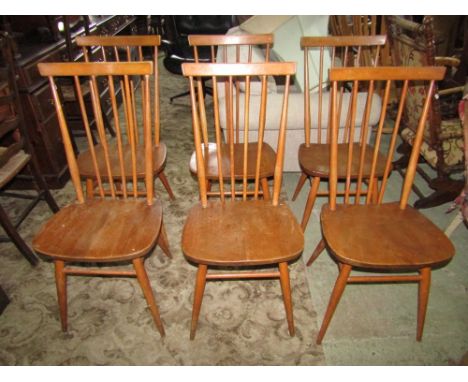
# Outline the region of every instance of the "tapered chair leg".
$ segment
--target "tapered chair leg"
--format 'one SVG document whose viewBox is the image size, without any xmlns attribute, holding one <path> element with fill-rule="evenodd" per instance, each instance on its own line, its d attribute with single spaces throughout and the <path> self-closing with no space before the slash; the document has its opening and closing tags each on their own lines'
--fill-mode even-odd
<svg viewBox="0 0 468 382">
<path fill-rule="evenodd" d="M 193 305 L 191 326 L 190 337 L 191 341 L 195 338 L 195 334 L 196 330 L 203 297 L 204 292 L 206 283 L 207 266 L 200 263 L 198 270 L 196 278 L 196 282 L 194 296 L 194 301 Z"/>
<path fill-rule="evenodd" d="M 36 266 L 39 261 L 38 259 L 30 248 L 19 234 L 17 230 L 12 223 L 10 219 L 2 207 L 0 205 L 0 223 L 6 233 L 17 248 L 21 253 L 28 261 L 31 265 Z"/>
<path fill-rule="evenodd" d="M 292 297 L 291 294 L 290 282 L 288 265 L 287 261 L 282 263 L 279 263 L 280 281 L 283 297 L 288 325 L 288 329 L 291 337 L 295 336 L 295 331 L 293 315 Z"/>
<path fill-rule="evenodd" d="M 352 267 L 344 263 L 341 268 L 340 273 L 337 279 L 332 293 L 330 299 L 323 321 L 319 332 L 316 341 L 317 344 L 321 344 L 323 338 L 325 334 L 330 322 L 333 315 L 342 295 L 346 285 Z"/>
<path fill-rule="evenodd" d="M 419 283 L 418 290 L 418 301 L 417 336 L 417 341 L 421 341 L 422 339 L 424 325 L 427 308 L 431 279 L 431 268 L 428 267 L 420 269 L 420 273 L 421 279 Z"/>
<path fill-rule="evenodd" d="M 268 180 L 267 178 L 262 178 L 261 181 L 261 185 L 263 193 L 263 198 L 265 201 L 269 201 L 270 199 L 270 193 L 269 189 Z"/>
<path fill-rule="evenodd" d="M 306 265 L 309 266 L 313 263 L 324 250 L 326 247 L 326 245 L 324 239 L 322 238 L 314 250 Z"/>
<path fill-rule="evenodd" d="M 305 231 L 314 205 L 318 190 L 320 183 L 320 178 L 318 177 L 314 177 L 312 181 L 311 187 L 307 201 L 304 211 L 302 220 L 301 225 L 303 231 Z"/>
<path fill-rule="evenodd" d="M 307 175 L 305 173 L 301 173 L 301 175 L 298 181 L 294 194 L 292 198 L 292 201 L 295 201 L 301 190 L 304 184 L 307 179 Z"/>
<path fill-rule="evenodd" d="M 167 192 L 171 200 L 175 200 L 175 195 L 174 195 L 170 185 L 163 171 L 161 171 L 158 175 L 158 177 L 161 181 Z"/>
<path fill-rule="evenodd" d="M 62 331 L 65 332 L 67 331 L 67 278 L 66 274 L 64 270 L 65 266 L 65 262 L 56 259 L 55 264 L 55 275 L 57 292 L 59 308 L 61 323 Z"/>
<path fill-rule="evenodd" d="M 161 222 L 161 227 L 158 239 L 158 244 L 163 251 L 166 256 L 170 258 L 172 258 L 172 254 L 171 253 L 167 236 L 164 224 L 162 223 Z"/>
<path fill-rule="evenodd" d="M 161 337 L 165 336 L 165 333 L 162 321 L 161 320 L 159 312 L 154 296 L 151 285 L 148 278 L 144 265 L 143 258 L 133 259 L 133 263 L 137 278 L 143 291 L 145 298 L 147 302 L 152 315 L 156 326 L 160 333 Z"/>
<path fill-rule="evenodd" d="M 91 178 L 87 178 L 86 181 L 86 193 L 87 199 L 92 200 L 94 197 L 94 180 Z"/>
</svg>

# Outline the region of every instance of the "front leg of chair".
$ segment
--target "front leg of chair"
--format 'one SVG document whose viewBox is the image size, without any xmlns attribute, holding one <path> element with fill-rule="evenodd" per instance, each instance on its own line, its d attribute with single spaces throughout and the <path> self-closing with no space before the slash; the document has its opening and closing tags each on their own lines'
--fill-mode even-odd
<svg viewBox="0 0 468 382">
<path fill-rule="evenodd" d="M 263 193 L 263 198 L 265 201 L 269 201 L 271 198 L 269 188 L 268 179 L 266 178 L 262 178 L 261 181 L 261 185 Z"/>
<path fill-rule="evenodd" d="M 308 177 L 305 173 L 301 173 L 301 175 L 298 181 L 294 194 L 292 198 L 292 201 L 295 201 L 301 190 L 304 184 Z"/>
<path fill-rule="evenodd" d="M 175 196 L 168 181 L 166 175 L 165 177 L 164 171 L 161 171 L 158 175 L 158 177 L 161 181 L 169 196 L 171 200 L 175 200 Z"/>
<path fill-rule="evenodd" d="M 291 337 L 295 336 L 295 331 L 293 315 L 293 310 L 291 293 L 288 263 L 284 262 L 279 264 L 280 280 L 282 291 L 286 314 L 288 325 L 288 329 Z"/>
<path fill-rule="evenodd" d="M 165 229 L 164 223 L 162 221 L 161 223 L 161 227 L 158 239 L 158 244 L 163 251 L 163 252 L 168 258 L 172 258 L 172 254 L 171 253 L 167 236 Z"/>
<path fill-rule="evenodd" d="M 418 272 L 420 272 L 421 280 L 419 281 L 418 292 L 418 301 L 417 336 L 417 341 L 421 341 L 422 339 L 424 325 L 427 308 L 430 287 L 431 277 L 431 268 L 427 267 L 422 269 Z"/>
<path fill-rule="evenodd" d="M 194 340 L 200 311 L 203 297 L 206 283 L 207 266 L 200 263 L 198 270 L 196 278 L 196 282 L 194 294 L 194 301 L 193 305 L 191 327 L 190 336 L 190 340 Z"/>
<path fill-rule="evenodd" d="M 303 231 L 305 232 L 313 207 L 315 203 L 315 201 L 319 187 L 320 183 L 320 178 L 318 177 L 314 177 L 312 181 L 311 187 L 306 204 L 304 211 L 302 220 L 301 225 Z"/>
<path fill-rule="evenodd" d="M 64 262 L 59 260 L 55 260 L 55 272 L 56 284 L 58 300 L 60 315 L 62 330 L 64 332 L 68 331 L 67 330 L 67 278 L 66 274 L 64 270 L 65 266 Z"/>
<path fill-rule="evenodd" d="M 160 333 L 161 337 L 164 337 L 165 335 L 163 324 L 160 317 L 159 311 L 157 306 L 149 279 L 146 272 L 142 258 L 133 259 L 133 263 L 137 278 L 143 291 L 145 298 L 147 302 L 152 315 L 156 326 Z"/>
<path fill-rule="evenodd" d="M 330 299 L 319 333 L 316 340 L 316 344 L 321 344 L 332 317 L 343 293 L 350 273 L 352 268 L 351 265 L 343 264 L 341 268 L 340 273 L 337 279 L 332 293 Z"/>
</svg>

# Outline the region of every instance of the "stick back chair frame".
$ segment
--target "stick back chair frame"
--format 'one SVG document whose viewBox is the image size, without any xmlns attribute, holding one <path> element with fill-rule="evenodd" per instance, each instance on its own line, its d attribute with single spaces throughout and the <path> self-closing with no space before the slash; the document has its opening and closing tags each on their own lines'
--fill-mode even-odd
<svg viewBox="0 0 468 382">
<path fill-rule="evenodd" d="M 9 112 L 4 119 L 0 120 L 0 137 L 8 146 L 3 146 L 0 155 L 0 188 L 2 197 L 25 199 L 30 201 L 13 220 L 0 205 L 0 223 L 7 236 L 0 236 L 0 242 L 12 242 L 31 265 L 38 265 L 38 259 L 29 246 L 19 234 L 18 229 L 24 220 L 40 200 L 45 200 L 52 212 L 56 213 L 59 209 L 40 171 L 33 148 L 28 136 L 18 89 L 13 53 L 12 38 L 8 33 L 1 33 L 0 38 L 0 53 L 3 59 L 2 67 L 0 67 L 0 81 L 4 85 L 0 99 L 0 106 Z M 7 189 L 14 180 L 20 178 L 32 179 L 37 195 L 32 195 L 19 190 L 12 191 Z M 30 171 L 31 176 L 21 173 L 25 168 Z"/>
<path fill-rule="evenodd" d="M 339 264 L 339 274 L 316 341 L 320 344 L 347 283 L 404 282 L 417 282 L 419 286 L 417 328 L 417 340 L 421 341 L 428 300 L 431 269 L 447 263 L 454 256 L 454 248 L 450 241 L 439 228 L 415 209 L 407 205 L 415 175 L 420 146 L 422 142 L 425 124 L 430 112 L 431 101 L 436 81 L 443 78 L 445 69 L 440 67 L 381 67 L 370 68 L 331 69 L 330 76 L 332 83 L 332 115 L 336 116 L 335 112 L 339 106 L 339 83 L 352 81 L 353 85 L 353 96 L 357 95 L 357 87 L 364 82 L 384 81 L 383 105 L 371 155 L 372 159 L 368 188 L 370 189 L 364 200 L 357 198 L 351 203 L 351 163 L 357 152 L 353 152 L 353 145 L 349 144 L 346 152 L 339 152 L 337 117 L 332 118 L 330 150 L 330 190 L 329 203 L 322 208 L 321 217 L 322 232 L 327 246 Z M 424 81 L 429 83 L 429 90 L 420 115 L 416 137 L 398 202 L 390 202 L 384 198 L 396 145 L 400 124 L 403 118 L 405 101 L 411 83 Z M 380 185 L 375 180 L 378 154 L 383 151 L 383 127 L 387 117 L 387 111 L 392 85 L 395 81 L 402 85 L 393 86 L 401 92 L 396 116 L 387 149 L 385 170 Z M 343 203 L 338 203 L 338 167 L 346 166 L 345 190 Z M 356 269 L 389 274 L 372 276 L 350 276 L 351 269 Z M 364 179 L 360 170 L 356 186 L 357 193 L 362 188 Z M 364 155 L 359 160 L 361 170 L 364 164 Z M 372 202 L 373 194 L 377 194 L 377 202 Z M 416 275 L 406 273 L 417 272 Z"/>
<path fill-rule="evenodd" d="M 66 280 L 68 275 L 85 275 L 137 277 L 159 332 L 163 337 L 164 329 L 144 265 L 144 259 L 157 243 L 167 256 L 171 256 L 163 223 L 161 201 L 154 196 L 154 173 L 153 169 L 154 139 L 152 134 L 150 110 L 150 76 L 153 72 L 152 62 L 120 63 L 42 63 L 38 65 L 40 74 L 48 78 L 54 99 L 72 181 L 77 197 L 76 202 L 64 208 L 45 224 L 33 240 L 34 250 L 54 260 L 62 330 L 67 331 L 67 291 Z M 57 77 L 71 78 L 75 84 L 96 180 L 98 185 L 99 198 L 85 199 L 78 157 L 73 150 L 66 117 L 56 85 Z M 116 139 L 107 135 L 104 126 L 97 82 L 102 75 L 108 79 L 116 130 Z M 130 101 L 130 80 L 132 76 L 143 76 L 142 85 L 144 92 L 141 102 L 144 117 L 141 138 L 144 148 L 143 152 L 137 150 L 137 126 L 133 125 L 136 105 Z M 92 114 L 97 122 L 100 147 L 95 146 L 89 124 L 89 119 L 83 96 L 84 78 L 87 82 L 92 100 Z M 128 118 L 119 116 L 114 83 L 116 78 L 122 78 L 124 86 L 122 92 L 127 101 L 124 105 Z M 134 270 L 93 268 L 94 262 L 112 265 L 131 260 Z M 131 165 L 124 156 L 125 138 L 129 140 Z M 115 188 L 116 172 L 123 187 L 118 193 Z M 144 162 L 143 175 L 138 174 L 137 162 Z M 139 199 L 143 186 L 145 190 L 145 200 Z M 144 178 L 144 185 L 139 186 L 139 177 Z M 127 182 L 132 182 L 132 189 L 127 189 Z M 65 266 L 73 263 L 87 266 Z M 112 146 L 117 139 L 117 148 Z"/>
<path fill-rule="evenodd" d="M 265 50 L 265 62 L 269 62 L 271 50 L 273 43 L 275 37 L 271 34 L 251 34 L 238 36 L 230 35 L 188 35 L 189 44 L 193 47 L 195 63 L 199 63 L 199 48 L 209 48 L 212 63 L 237 64 L 248 64 L 253 62 L 253 46 L 262 46 Z M 235 102 L 232 107 L 226 108 L 227 131 L 234 125 L 234 151 L 243 151 L 243 146 L 241 142 L 241 127 L 242 123 L 240 113 L 242 107 L 241 96 L 241 83 L 238 76 L 232 86 L 235 88 Z M 274 172 L 275 152 L 266 142 L 263 146 L 264 152 L 263 157 L 270 159 L 265 163 L 265 167 L 262 171 L 263 175 L 260 180 L 262 190 L 260 192 L 267 201 L 270 197 L 268 178 L 272 177 Z M 210 196 L 219 196 L 221 192 L 211 191 L 212 181 L 216 181 L 218 177 L 216 170 L 216 166 L 207 166 L 214 170 L 208 175 L 208 187 L 210 191 Z M 204 94 L 203 89 L 204 83 L 208 78 L 204 77 L 204 81 L 197 81 L 195 88 L 198 102 L 204 102 Z M 228 85 L 227 81 L 218 81 L 218 85 L 221 85 L 216 94 L 220 95 L 224 86 L 224 96 L 226 103 L 226 107 L 229 103 L 228 98 Z M 210 146 L 215 158 L 217 148 L 216 143 L 210 143 L 208 134 L 203 135 L 203 146 Z M 196 154 L 193 152 L 190 163 L 190 169 L 193 174 L 197 174 L 196 159 Z M 235 50 L 235 62 L 230 61 L 229 49 Z M 236 167 L 236 171 L 235 178 L 240 180 L 242 169 Z M 254 179 L 254 174 L 249 173 L 248 180 Z M 232 136 L 228 133 L 226 137 L 227 144 Z M 222 49 L 222 54 L 219 53 L 219 49 Z M 221 61 L 218 60 L 221 55 Z M 242 191 L 237 193 L 241 195 Z"/>
<path fill-rule="evenodd" d="M 76 40 L 78 46 L 82 47 L 85 62 L 91 62 L 93 57 L 98 57 L 97 59 L 103 62 L 139 62 L 146 61 L 144 48 L 152 49 L 151 53 L 153 65 L 153 103 L 152 114 L 154 143 L 155 149 L 153 170 L 162 183 L 171 199 L 175 199 L 174 195 L 168 180 L 164 172 L 166 162 L 167 148 L 160 138 L 161 133 L 160 118 L 160 101 L 159 78 L 158 57 L 159 47 L 161 43 L 161 39 L 159 35 L 136 35 L 126 36 L 121 35 L 117 36 L 78 36 Z M 130 78 L 130 93 L 129 102 L 135 103 L 136 92 L 138 85 L 138 78 Z M 87 191 L 92 197 L 95 186 L 95 179 L 87 178 Z M 122 97 L 123 105 L 127 102 L 126 97 Z M 141 93 L 143 97 L 144 88 L 141 87 Z M 133 115 L 135 125 L 137 115 Z M 124 85 L 120 82 L 120 89 Z"/>
<path fill-rule="evenodd" d="M 288 262 L 297 258 L 303 250 L 304 237 L 298 223 L 286 204 L 280 202 L 280 197 L 285 149 L 286 125 L 290 76 L 295 73 L 295 63 L 256 63 L 254 64 L 183 64 L 183 74 L 189 78 L 191 95 L 195 150 L 198 170 L 197 174 L 201 201 L 191 209 L 185 224 L 182 239 L 182 249 L 187 259 L 198 266 L 196 281 L 190 338 L 194 339 L 206 281 L 214 279 L 218 280 L 264 278 L 279 278 L 283 294 L 289 331 L 291 335 L 295 334 L 289 277 Z M 227 78 L 230 103 L 235 102 L 232 96 L 233 92 L 234 77 L 243 76 L 246 82 L 246 98 L 245 109 L 247 137 L 249 128 L 248 118 L 250 105 L 250 81 L 252 76 L 260 76 L 263 83 L 259 121 L 259 130 L 264 131 L 267 101 L 266 83 L 267 76 L 280 75 L 285 77 L 286 84 L 281 115 L 276 161 L 274 170 L 273 191 L 271 200 L 259 199 L 263 140 L 259 140 L 252 151 L 247 138 L 242 145 L 243 151 L 234 151 L 234 130 L 230 129 L 231 138 L 226 146 L 221 144 L 222 135 L 218 111 L 217 82 Z M 198 102 L 196 88 L 204 76 L 213 80 L 214 120 L 217 148 L 219 148 L 214 155 L 216 159 L 220 189 L 220 198 L 216 200 L 209 200 L 208 173 L 206 166 L 213 154 L 202 145 L 207 126 L 207 116 L 204 102 Z M 249 268 L 267 265 L 278 265 L 279 271 L 258 272 L 254 270 L 230 273 L 207 273 L 208 266 L 225 268 L 240 267 Z M 248 172 L 248 156 L 255 156 L 254 195 L 247 190 Z M 242 190 L 240 195 L 235 191 L 236 173 L 234 163 L 241 169 Z M 224 150 L 228 152 L 229 161 L 223 161 Z"/>
<path fill-rule="evenodd" d="M 304 92 L 304 125 L 305 143 L 300 146 L 298 154 L 299 163 L 302 170 L 292 200 L 295 201 L 307 179 L 309 179 L 311 184 L 301 223 L 302 228 L 305 232 L 317 196 L 327 196 L 329 191 L 319 191 L 321 181 L 329 178 L 328 160 L 330 139 L 330 116 L 326 127 L 322 123 L 322 113 L 326 110 L 325 91 L 329 90 L 329 84 L 324 77 L 324 58 L 326 50 L 331 50 L 331 68 L 335 68 L 337 59 L 341 61 L 342 67 L 360 66 L 361 62 L 368 63 L 373 66 L 378 66 L 381 48 L 386 44 L 386 35 L 375 35 L 371 36 L 345 36 L 301 37 L 301 47 L 304 51 L 304 66 L 305 88 L 309 90 L 309 69 L 310 63 L 309 52 L 319 49 L 320 55 L 317 116 L 313 116 L 311 112 L 311 96 L 309 91 Z M 342 84 L 340 89 L 338 114 L 346 113 L 346 124 L 342 135 L 341 150 L 345 149 L 347 143 L 352 142 L 356 139 L 357 134 L 351 134 L 351 118 L 357 118 L 351 115 L 352 106 L 350 101 L 346 110 L 344 98 L 348 84 Z M 371 110 L 369 107 L 363 114 L 359 143 L 356 143 L 356 149 L 366 146 L 370 132 L 369 121 Z M 309 267 L 325 248 L 323 238 L 316 247 L 307 263 Z M 312 143 L 312 118 L 316 118 L 317 132 L 317 143 Z M 331 109 L 331 97 L 328 97 L 328 113 Z"/>
</svg>

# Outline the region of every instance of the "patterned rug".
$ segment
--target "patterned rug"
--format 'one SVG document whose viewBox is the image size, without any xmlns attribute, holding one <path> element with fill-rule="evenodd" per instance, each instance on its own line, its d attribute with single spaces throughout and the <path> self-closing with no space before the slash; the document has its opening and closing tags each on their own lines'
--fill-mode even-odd
<svg viewBox="0 0 468 382">
<path fill-rule="evenodd" d="M 69 331 L 65 333 L 61 332 L 55 286 L 53 264 L 45 260 L 33 269 L 11 243 L 0 244 L 0 283 L 12 301 L 0 317 L 0 365 L 320 365 L 325 363 L 322 347 L 314 344 L 317 331 L 317 320 L 306 280 L 304 264 L 301 259 L 290 265 L 296 332 L 295 338 L 289 336 L 279 280 L 265 280 L 208 282 L 206 288 L 195 341 L 189 341 L 189 335 L 196 267 L 186 261 L 180 249 L 181 234 L 187 211 L 198 199 L 197 183 L 188 171 L 188 161 L 193 148 L 191 118 L 188 97 L 178 99 L 171 105 L 168 98 L 187 89 L 186 79 L 166 73 L 161 67 L 161 116 L 162 138 L 168 147 L 166 174 L 176 195 L 176 201 L 170 201 L 161 184 L 157 183 L 157 190 L 163 202 L 165 223 L 173 256 L 170 261 L 158 247 L 145 263 L 160 310 L 167 337 L 161 338 L 155 327 L 136 279 L 125 278 L 69 277 L 68 284 Z M 51 215 L 45 203 L 41 203 L 24 222 L 20 231 L 29 243 L 40 225 Z M 53 191 L 57 201 L 62 207 L 74 199 L 72 186 L 69 182 L 62 190 Z M 16 201 L 2 200 L 12 215 L 20 208 Z"/>
</svg>

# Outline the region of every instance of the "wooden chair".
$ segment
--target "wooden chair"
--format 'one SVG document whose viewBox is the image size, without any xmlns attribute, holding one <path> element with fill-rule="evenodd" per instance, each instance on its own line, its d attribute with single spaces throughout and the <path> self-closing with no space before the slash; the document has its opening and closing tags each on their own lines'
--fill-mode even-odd
<svg viewBox="0 0 468 382">
<path fill-rule="evenodd" d="M 159 35 L 129 36 L 121 36 L 80 36 L 76 39 L 77 45 L 82 47 L 84 57 L 86 62 L 97 60 L 107 62 L 136 62 L 145 60 L 144 49 L 150 49 L 151 60 L 153 61 L 154 72 L 152 72 L 154 93 L 153 98 L 152 118 L 154 125 L 154 140 L 153 169 L 155 177 L 159 178 L 166 190 L 170 198 L 174 201 L 175 197 L 164 172 L 167 154 L 167 147 L 160 139 L 160 109 L 159 86 L 158 53 L 158 49 L 161 40 Z M 87 191 L 91 196 L 96 185 L 96 180 L 93 176 L 92 159 L 89 151 L 81 154 L 79 163 L 84 166 L 79 171 L 87 180 Z M 124 97 L 122 103 L 129 102 L 135 103 L 136 95 L 136 89 L 141 78 L 132 78 L 130 81 L 130 93 L 128 102 Z M 117 183 L 120 175 L 117 169 L 115 175 Z M 133 115 L 134 123 L 136 123 L 137 115 Z M 131 150 L 127 146 L 126 151 Z M 144 90 L 141 88 L 142 95 Z"/>
<path fill-rule="evenodd" d="M 454 246 L 439 228 L 417 210 L 407 205 L 415 175 L 420 146 L 423 139 L 425 123 L 428 117 L 436 80 L 443 79 L 445 69 L 438 67 L 382 67 L 378 68 L 366 68 L 332 69 L 330 73 L 330 79 L 332 83 L 332 119 L 330 149 L 330 189 L 329 204 L 324 205 L 321 212 L 321 227 L 326 244 L 339 266 L 339 273 L 316 341 L 320 344 L 347 283 L 404 282 L 418 282 L 419 287 L 418 300 L 417 341 L 421 341 L 429 293 L 431 269 L 447 263 L 454 256 Z M 384 84 L 383 106 L 377 130 L 373 139 L 371 167 L 367 194 L 364 201 L 359 197 L 355 198 L 354 203 L 350 203 L 353 160 L 358 160 L 360 170 L 355 190 L 360 197 L 364 178 L 362 169 L 365 164 L 364 156 L 350 143 L 344 153 L 339 150 L 336 112 L 339 106 L 339 85 L 344 82 L 353 84 L 353 99 L 357 94 L 357 87 L 382 80 Z M 428 82 L 428 92 L 418 117 L 418 126 L 412 152 L 398 201 L 392 202 L 385 193 L 394 153 L 399 129 L 403 116 L 405 100 L 417 80 L 417 85 L 422 81 Z M 382 134 L 384 124 L 388 116 L 387 107 L 393 81 L 399 83 L 394 87 L 400 90 L 397 112 L 391 123 L 394 125 L 390 136 Z M 341 166 L 346 168 L 344 202 L 338 203 L 338 183 Z M 380 152 L 386 152 L 385 170 L 380 186 L 375 180 Z M 350 271 L 356 268 L 363 271 L 380 272 L 375 276 L 351 276 Z M 372 203 L 372 196 L 377 193 L 377 203 Z"/>
<path fill-rule="evenodd" d="M 433 191 L 429 193 L 425 193 L 413 184 L 413 189 L 419 198 L 413 205 L 417 208 L 430 208 L 454 200 L 463 188 L 463 183 L 452 176 L 464 170 L 463 136 L 463 128 L 457 113 L 457 106 L 462 97 L 464 83 L 460 85 L 440 91 L 436 83 L 435 95 L 432 100 L 431 113 L 428 119 L 428 126 L 425 131 L 419 159 L 421 163 L 417 166 L 417 172 Z M 427 66 L 440 65 L 448 68 L 446 77 L 443 81 L 448 82 L 452 69 L 459 64 L 459 60 L 452 57 L 436 57 L 436 36 L 434 35 L 433 20 L 432 16 L 425 16 L 422 23 L 417 23 L 398 16 L 387 16 L 387 27 L 394 65 L 401 66 Z M 395 164 L 395 169 L 404 177 L 403 169 L 407 166 L 417 127 L 417 121 L 411 116 L 421 107 L 422 99 L 427 92 L 426 88 L 420 86 L 414 88 L 414 92 L 409 93 L 406 106 L 408 110 L 407 117 L 403 122 L 400 134 L 403 142 L 397 150 L 404 155 Z"/>
<path fill-rule="evenodd" d="M 38 259 L 31 249 L 18 232 L 18 228 L 39 201 L 44 200 L 55 214 L 59 209 L 39 169 L 35 155 L 27 134 L 22 106 L 20 102 L 14 63 L 11 37 L 7 34 L 1 34 L 0 39 L 0 50 L 2 58 L 2 64 L 0 69 L 0 192 L 1 197 L 25 199 L 30 201 L 22 210 L 13 221 L 2 206 L 0 206 L 0 223 L 8 237 L 0 236 L 0 242 L 12 241 L 25 258 L 33 265 L 37 265 Z M 31 178 L 35 187 L 36 195 L 20 190 L 8 190 L 14 181 L 23 178 Z M 26 169 L 30 175 L 20 173 Z"/>
<path fill-rule="evenodd" d="M 310 89 L 311 53 L 319 54 L 318 83 L 316 87 L 316 93 L 304 92 L 304 121 L 305 143 L 299 147 L 298 158 L 301 169 L 301 174 L 292 199 L 295 201 L 306 180 L 310 178 L 311 186 L 302 218 L 301 226 L 305 232 L 317 196 L 327 196 L 329 191 L 319 191 L 321 180 L 328 180 L 330 172 L 329 166 L 329 138 L 330 120 L 329 116 L 331 100 L 327 75 L 324 69 L 325 53 L 330 53 L 331 67 L 342 67 L 359 66 L 364 53 L 368 58 L 372 57 L 372 66 L 378 66 L 380 48 L 386 43 L 386 36 L 338 36 L 316 37 L 301 37 L 301 46 L 304 50 L 305 78 L 305 88 Z M 357 107 L 359 115 L 352 117 L 360 124 L 353 133 L 350 128 L 351 116 L 351 94 L 345 89 L 348 85 L 343 83 L 340 89 L 339 102 L 340 124 L 340 151 L 345 151 L 349 142 L 355 142 L 355 149 L 360 150 L 368 148 L 369 137 L 372 130 L 369 125 L 371 114 L 376 115 L 381 102 L 378 97 L 365 109 L 367 94 L 360 92 L 357 99 Z M 309 267 L 324 249 L 324 242 L 321 240 L 307 263 Z M 384 159 L 380 158 L 376 177 L 382 177 Z M 353 180 L 357 178 L 359 171 L 355 163 L 352 170 Z M 369 180 L 370 167 L 366 166 L 364 170 L 364 179 Z M 345 176 L 346 170 L 343 166 L 338 176 L 342 181 Z M 368 163 L 372 158 L 367 158 Z"/>
<path fill-rule="evenodd" d="M 199 62 L 200 49 L 210 49 L 212 63 L 237 63 L 268 62 L 273 41 L 273 34 L 262 34 L 258 35 L 188 35 L 189 44 L 193 46 L 195 62 Z M 235 124 L 234 143 L 235 158 L 241 158 L 243 150 L 243 136 L 245 120 L 243 116 L 243 105 L 245 101 L 245 84 L 240 77 L 233 78 L 234 82 L 235 94 L 232 108 L 222 107 L 230 102 L 227 100 L 228 86 L 227 81 L 218 80 L 218 95 L 226 102 L 220 106 L 221 124 Z M 268 179 L 273 177 L 276 158 L 276 153 L 269 144 L 265 143 L 262 146 L 262 164 L 260 182 L 262 190 L 261 194 L 266 199 L 270 198 Z M 220 195 L 218 191 L 211 191 L 212 181 L 217 182 L 218 176 L 216 158 L 217 144 L 208 140 L 214 135 L 209 133 L 203 136 L 203 144 L 210 148 L 212 162 L 207 163 L 207 174 L 209 195 Z M 254 164 L 255 156 L 250 154 L 248 165 L 248 180 L 252 181 L 255 176 Z M 198 102 L 204 102 L 203 90 L 204 82 L 198 82 L 196 90 Z M 190 170 L 195 176 L 197 173 L 197 164 L 195 151 L 190 158 Z M 251 92 L 261 92 L 261 83 L 254 78 L 251 82 Z M 235 178 L 241 181 L 243 169 L 239 167 L 239 163 L 235 163 Z M 265 48 L 265 55 L 259 56 L 254 53 L 256 49 Z M 224 151 L 223 161 L 229 162 L 228 151 Z M 248 149 L 254 152 L 256 143 L 252 142 Z M 224 137 L 228 144 L 231 137 L 226 133 Z M 230 127 L 222 126 L 227 132 Z"/>
<path fill-rule="evenodd" d="M 150 75 L 155 72 L 151 62 L 132 63 L 42 63 L 38 65 L 40 74 L 49 80 L 54 99 L 72 180 L 76 192 L 77 202 L 64 208 L 44 225 L 33 241 L 33 246 L 36 251 L 52 259 L 54 263 L 62 329 L 67 331 L 67 275 L 137 276 L 155 323 L 162 336 L 164 331 L 150 283 L 144 267 L 144 260 L 157 243 L 167 256 L 171 257 L 162 218 L 162 204 L 154 195 L 153 188 L 154 138 L 152 134 L 150 110 Z M 73 150 L 66 117 L 55 85 L 57 77 L 71 77 L 75 84 L 86 132 L 88 147 L 92 159 L 93 175 L 97 182 L 99 198 L 85 199 L 82 185 L 79 160 Z M 95 82 L 104 75 L 108 80 L 116 131 L 115 141 L 106 134 L 104 129 L 98 89 Z M 133 116 L 136 112 L 136 104 L 131 101 L 130 78 L 143 75 L 142 86 L 144 93 L 140 103 L 143 114 L 143 125 L 135 125 Z M 117 270 L 91 267 L 95 263 L 111 264 L 130 260 L 135 270 Z M 119 83 L 120 78 L 123 82 L 122 96 L 127 99 L 123 106 L 127 112 L 118 114 L 115 83 Z M 94 145 L 89 124 L 89 112 L 96 118 L 99 138 L 98 145 Z M 93 106 L 91 111 L 86 110 L 83 98 L 83 88 L 85 84 L 90 90 Z M 138 199 L 143 185 L 139 185 L 139 178 L 144 180 L 146 200 Z M 116 173 L 120 175 L 121 191 L 115 190 Z M 80 263 L 83 267 L 65 265 Z M 137 145 L 137 139 L 144 144 Z M 132 187 L 128 188 L 126 183 L 131 183 Z M 123 150 L 129 146 L 129 151 Z"/>
<path fill-rule="evenodd" d="M 262 64 L 183 64 L 183 71 L 190 81 L 194 136 L 197 166 L 197 172 L 201 202 L 190 210 L 184 228 L 182 238 L 182 249 L 187 259 L 198 266 L 195 289 L 190 338 L 194 339 L 206 281 L 215 279 L 220 280 L 246 278 L 280 278 L 290 335 L 295 334 L 288 267 L 288 262 L 297 258 L 303 250 L 304 239 L 302 231 L 293 214 L 285 203 L 280 202 L 280 195 L 283 167 L 290 76 L 295 73 L 295 63 L 264 63 Z M 266 76 L 277 75 L 285 77 L 286 85 L 282 109 L 274 174 L 272 200 L 259 200 L 263 141 L 259 140 L 252 150 L 248 140 L 250 127 L 247 122 L 242 152 L 234 150 L 234 130 L 231 124 L 229 132 L 231 138 L 228 144 L 222 144 L 222 135 L 219 120 L 218 81 L 227 78 L 230 107 L 234 101 L 233 92 L 235 77 L 244 77 L 246 85 L 246 100 L 244 112 L 247 120 L 250 106 L 250 81 L 252 76 L 260 76 L 262 80 L 261 112 L 259 118 L 260 137 L 265 127 L 265 119 L 267 103 Z M 205 104 L 197 101 L 195 90 L 202 77 L 210 77 L 213 82 L 213 87 L 215 138 L 218 150 L 213 154 L 209 147 L 203 145 L 203 138 L 208 124 Z M 208 266 L 223 267 L 253 267 L 262 265 L 278 265 L 279 272 L 263 272 L 207 273 Z M 209 201 L 207 164 L 213 165 L 215 159 L 220 189 L 220 199 Z M 247 189 L 249 156 L 255 156 L 254 192 L 251 198 Z M 242 169 L 242 191 L 238 198 L 235 188 L 236 176 L 236 166 Z"/>
</svg>

